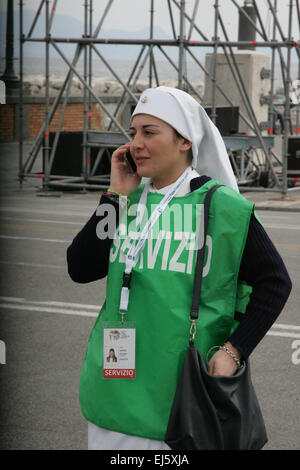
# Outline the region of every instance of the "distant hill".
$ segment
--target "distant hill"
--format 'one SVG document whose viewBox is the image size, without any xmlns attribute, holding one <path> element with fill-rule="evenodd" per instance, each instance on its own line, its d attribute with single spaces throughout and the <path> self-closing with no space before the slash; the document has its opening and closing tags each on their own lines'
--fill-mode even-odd
<svg viewBox="0 0 300 470">
<path fill-rule="evenodd" d="M 73 38 L 82 36 L 84 29 L 84 21 L 68 16 L 56 13 L 51 32 L 52 35 L 58 37 L 66 37 Z M 114 61 L 132 61 L 136 59 L 142 46 L 118 45 L 102 45 L 98 48 L 107 60 Z M 148 26 L 136 31 L 131 32 L 119 29 L 103 29 L 98 36 L 104 38 L 137 39 L 144 39 L 149 37 L 149 28 Z M 0 9 L 0 69 L 3 70 L 5 66 L 6 20 L 6 11 Z M 36 61 L 45 57 L 45 45 L 42 43 L 32 43 L 26 42 L 24 48 L 24 58 L 34 58 Z M 44 36 L 45 26 L 45 16 L 43 10 L 34 29 L 33 37 L 39 38 Z M 15 58 L 19 58 L 19 11 L 16 10 L 14 18 L 15 46 Z M 36 12 L 28 10 L 24 10 L 24 33 L 27 34 L 34 18 Z M 59 46 L 69 60 L 73 57 L 76 45 L 59 43 Z M 203 48 L 193 48 L 193 52 L 203 64 L 206 53 L 212 52 L 212 48 Z M 168 35 L 161 27 L 154 26 L 154 39 L 169 39 Z M 178 48 L 168 47 L 166 49 L 171 59 L 178 64 Z M 292 59 L 292 75 L 294 79 L 297 77 L 297 62 L 295 58 L 295 53 L 293 50 Z M 51 46 L 50 51 L 50 57 L 54 60 L 59 59 L 59 62 L 63 62 L 57 52 Z M 155 56 L 157 61 L 166 61 L 165 57 L 156 49 Z M 281 77 L 279 64 L 276 64 L 276 77 L 278 81 Z M 260 47 L 259 51 L 264 52 L 270 55 L 270 49 Z M 186 57 L 187 61 L 191 60 L 187 52 Z M 96 21 L 94 21 L 94 29 L 96 26 Z"/>
<path fill-rule="evenodd" d="M 81 37 L 84 31 L 84 22 L 72 17 L 59 14 L 56 14 L 54 20 L 51 33 L 54 37 L 63 37 L 75 38 Z M 103 45 L 100 52 L 107 58 L 114 60 L 132 60 L 136 58 L 140 50 L 141 46 L 120 45 Z M 144 39 L 149 38 L 149 26 L 137 31 L 131 32 L 118 29 L 102 30 L 98 37 L 104 38 L 137 39 Z M 32 43 L 26 42 L 24 48 L 24 56 L 29 57 L 44 57 L 45 47 L 43 43 Z M 6 11 L 0 10 L 0 57 L 5 57 L 6 29 Z M 39 38 L 43 37 L 45 33 L 45 14 L 42 12 L 36 24 L 32 37 Z M 15 11 L 14 20 L 15 46 L 15 58 L 19 57 L 19 11 Z M 31 25 L 35 15 L 35 11 L 24 10 L 24 22 L 23 20 L 24 33 L 27 34 Z M 73 56 L 75 49 L 75 44 L 61 44 L 58 45 L 69 58 Z M 167 34 L 161 27 L 154 27 L 154 39 L 169 39 Z M 172 59 L 177 58 L 178 52 L 169 47 L 168 52 Z M 50 48 L 51 57 L 55 58 L 59 57 L 57 52 L 52 48 Z M 94 29 L 97 23 L 94 20 Z M 159 58 L 163 59 L 161 53 Z"/>
</svg>

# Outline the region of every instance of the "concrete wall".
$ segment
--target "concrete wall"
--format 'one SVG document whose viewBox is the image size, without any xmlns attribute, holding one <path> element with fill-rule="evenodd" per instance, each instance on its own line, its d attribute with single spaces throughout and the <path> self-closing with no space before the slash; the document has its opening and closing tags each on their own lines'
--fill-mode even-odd
<svg viewBox="0 0 300 470">
<path fill-rule="evenodd" d="M 262 79 L 260 75 L 262 68 L 270 69 L 269 56 L 259 52 L 245 50 L 235 51 L 235 57 L 246 89 L 256 116 L 258 123 L 268 121 L 268 104 L 260 105 L 260 99 L 261 95 L 268 95 L 270 87 L 270 79 L 266 78 Z M 227 61 L 226 56 L 222 53 L 217 53 L 216 82 L 222 89 L 228 98 L 233 102 L 234 106 L 239 106 L 244 115 L 248 118 L 248 114 L 238 89 Z M 211 80 L 206 77 L 205 84 L 205 101 L 207 106 L 211 106 L 212 100 L 212 91 Z M 231 106 L 228 102 L 217 89 L 216 92 L 216 106 Z M 250 129 L 240 117 L 239 124 L 239 132 L 245 132 L 252 134 Z M 206 54 L 205 66 L 206 70 L 210 70 L 213 54 Z"/>
</svg>

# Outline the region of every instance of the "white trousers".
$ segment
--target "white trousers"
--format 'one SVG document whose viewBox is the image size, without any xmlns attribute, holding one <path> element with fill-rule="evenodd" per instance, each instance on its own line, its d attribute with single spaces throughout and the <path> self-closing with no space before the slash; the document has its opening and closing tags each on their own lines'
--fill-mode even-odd
<svg viewBox="0 0 300 470">
<path fill-rule="evenodd" d="M 170 449 L 165 442 L 136 436 L 132 436 L 117 432 L 104 429 L 88 421 L 88 450 L 170 450 Z"/>
</svg>

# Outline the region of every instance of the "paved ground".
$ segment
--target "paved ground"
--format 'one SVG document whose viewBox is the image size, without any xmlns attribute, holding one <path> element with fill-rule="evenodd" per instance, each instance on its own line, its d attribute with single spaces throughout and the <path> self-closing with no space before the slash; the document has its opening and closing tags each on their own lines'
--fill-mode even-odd
<svg viewBox="0 0 300 470">
<path fill-rule="evenodd" d="M 16 154 L 17 144 L 5 144 L 2 148 L 1 158 L 0 203 L 0 313 L 0 338 L 6 345 L 6 364 L 0 365 L 0 449 L 85 449 L 87 445 L 87 427 L 78 405 L 78 385 L 88 337 L 96 316 L 105 298 L 105 280 L 83 285 L 73 283 L 67 275 L 65 257 L 67 246 L 83 225 L 97 205 L 99 193 L 76 194 L 66 193 L 57 196 L 41 197 L 37 187 L 40 183 L 36 180 L 26 182 L 22 191 L 18 187 L 16 173 Z M 299 314 L 300 292 L 299 256 L 300 252 L 299 234 L 300 228 L 300 193 L 294 193 L 291 200 L 278 200 L 278 195 L 262 193 L 246 193 L 246 197 L 256 202 L 259 215 L 272 239 L 285 261 L 293 282 L 293 290 L 289 300 L 279 319 L 253 353 L 252 360 L 253 378 L 265 417 L 269 438 L 266 449 L 300 449 L 300 404 L 299 400 L 300 380 L 300 325 Z M 268 205 L 272 205 L 272 210 L 261 210 Z"/>
</svg>

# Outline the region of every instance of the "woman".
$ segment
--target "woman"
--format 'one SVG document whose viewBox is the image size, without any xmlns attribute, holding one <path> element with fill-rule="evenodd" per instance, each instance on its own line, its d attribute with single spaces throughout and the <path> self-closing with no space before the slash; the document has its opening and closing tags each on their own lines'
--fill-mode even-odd
<svg viewBox="0 0 300 470">
<path fill-rule="evenodd" d="M 73 241 L 67 252 L 69 274 L 75 282 L 89 282 L 108 276 L 106 300 L 91 334 L 82 371 L 80 390 L 80 401 L 82 410 L 89 423 L 89 449 L 169 449 L 163 439 L 186 347 L 194 272 L 196 238 L 199 234 L 200 207 L 208 190 L 217 180 L 223 184 L 214 194 L 211 205 L 208 231 L 207 256 L 203 277 L 200 312 L 195 343 L 204 358 L 209 348 L 220 344 L 226 346 L 214 353 L 207 364 L 211 375 L 233 375 L 237 369 L 240 359 L 248 357 L 279 315 L 290 293 L 291 282 L 282 260 L 254 213 L 254 206 L 240 195 L 222 138 L 200 105 L 185 92 L 173 88 L 160 87 L 146 90 L 142 95 L 132 116 L 130 131 L 131 141 L 117 149 L 111 157 L 111 188 L 102 195 L 98 209 Z M 106 322 L 113 322 L 121 327 L 134 321 L 133 331 L 136 345 L 133 378 L 109 378 L 103 366 L 102 351 L 105 341 Z M 118 231 L 105 230 L 114 218 L 106 216 L 112 207 L 117 213 Z M 124 155 L 130 150 L 137 168 L 133 174 Z M 142 177 L 149 179 L 141 185 Z M 127 206 L 123 196 L 129 197 Z"/>
<path fill-rule="evenodd" d="M 117 357 L 115 356 L 115 352 L 113 348 L 112 347 L 109 351 L 109 354 L 106 359 L 107 362 L 111 362 L 116 363 L 117 361 Z"/>
</svg>

